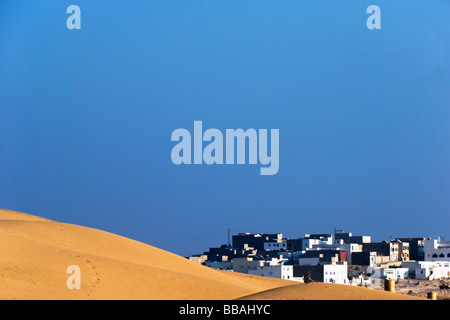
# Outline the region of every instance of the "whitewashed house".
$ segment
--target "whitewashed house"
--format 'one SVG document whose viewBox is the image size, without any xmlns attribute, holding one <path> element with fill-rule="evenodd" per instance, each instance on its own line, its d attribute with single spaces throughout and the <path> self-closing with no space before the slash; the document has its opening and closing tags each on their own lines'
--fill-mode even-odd
<svg viewBox="0 0 450 320">
<path fill-rule="evenodd" d="M 409 272 L 415 279 L 422 280 L 430 280 L 439 279 L 450 278 L 450 261 L 408 261 L 402 263 L 402 267 L 409 268 Z"/>
<path fill-rule="evenodd" d="M 409 273 L 410 269 L 408 267 L 394 268 L 379 267 L 375 266 L 376 267 L 369 267 L 367 270 L 368 275 L 373 278 L 380 279 L 385 279 L 389 280 L 391 279 L 396 280 L 401 279 L 405 279 L 409 277 Z"/>
<path fill-rule="evenodd" d="M 285 265 L 282 264 L 278 265 L 265 265 L 259 266 L 254 270 L 248 270 L 248 274 L 267 277 L 283 279 L 292 280 L 294 280 L 293 273 L 293 266 L 291 265 Z"/>
<path fill-rule="evenodd" d="M 425 261 L 450 261 L 450 241 L 441 241 L 441 239 L 435 239 L 427 238 L 424 242 L 424 255 Z"/>
<path fill-rule="evenodd" d="M 345 262 L 331 262 L 333 263 L 325 264 L 323 266 L 323 282 L 327 283 L 348 284 L 349 284 L 348 275 L 347 263 Z"/>
</svg>

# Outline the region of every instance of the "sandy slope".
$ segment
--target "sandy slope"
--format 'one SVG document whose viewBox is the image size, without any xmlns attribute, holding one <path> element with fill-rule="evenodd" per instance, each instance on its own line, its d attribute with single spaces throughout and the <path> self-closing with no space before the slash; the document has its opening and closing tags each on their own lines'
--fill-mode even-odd
<svg viewBox="0 0 450 320">
<path fill-rule="evenodd" d="M 342 297 L 342 293 L 350 289 L 337 286 L 336 289 L 309 291 L 296 286 L 292 287 L 292 282 L 287 280 L 265 278 L 216 270 L 202 266 L 179 256 L 137 241 L 95 229 L 53 221 L 22 213 L 0 209 L 0 299 L 234 299 L 259 293 L 253 299 L 308 299 L 308 297 L 321 299 Z M 78 265 L 81 271 L 81 290 L 69 290 L 66 284 L 67 278 L 71 275 L 65 272 L 70 265 Z M 349 299 L 379 299 L 374 290 L 370 292 L 354 291 L 352 287 L 348 295 Z M 406 296 L 382 292 L 384 298 L 409 298 Z M 291 286 L 285 290 L 279 287 Z M 266 291 L 275 288 L 280 288 L 272 291 Z"/>
<path fill-rule="evenodd" d="M 299 284 L 291 286 L 276 288 L 239 298 L 239 300 L 323 300 L 421 300 L 420 298 L 406 295 L 379 290 L 353 286 L 346 285 L 319 283 L 313 283 L 309 284 Z"/>
<path fill-rule="evenodd" d="M 0 299 L 230 299 L 291 283 L 275 279 L 262 279 L 245 275 L 236 276 L 228 272 L 223 272 L 202 266 L 179 256 L 133 240 L 106 232 L 86 227 L 56 222 L 21 213 L 0 209 Z M 69 276 L 66 272 L 68 265 L 78 265 L 81 270 L 81 290 L 71 290 L 67 288 L 66 281 Z"/>
</svg>

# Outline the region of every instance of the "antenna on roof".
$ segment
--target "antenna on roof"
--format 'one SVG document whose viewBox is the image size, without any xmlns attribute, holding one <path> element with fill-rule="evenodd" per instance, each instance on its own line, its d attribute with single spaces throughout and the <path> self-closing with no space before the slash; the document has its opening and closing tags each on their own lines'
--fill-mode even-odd
<svg viewBox="0 0 450 320">
<path fill-rule="evenodd" d="M 227 229 L 228 237 L 228 247 L 231 247 L 230 239 L 230 235 L 231 229 L 229 228 Z"/>
</svg>

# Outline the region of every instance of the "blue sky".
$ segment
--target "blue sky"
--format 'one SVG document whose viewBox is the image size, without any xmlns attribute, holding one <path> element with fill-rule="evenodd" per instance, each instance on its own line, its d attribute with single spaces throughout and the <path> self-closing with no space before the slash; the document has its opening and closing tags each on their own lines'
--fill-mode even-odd
<svg viewBox="0 0 450 320">
<path fill-rule="evenodd" d="M 283 232 L 285 236 L 293 238 L 309 233 L 331 232 L 334 227 L 359 235 L 370 235 L 377 241 L 397 237 L 418 236 L 447 237 L 450 223 L 450 48 L 450 1 L 367 1 L 363 0 L 277 1 L 185 1 L 84 1 L 23 1 L 3 0 L 0 6 L 0 207 L 113 232 L 183 255 L 201 252 L 227 242 L 227 227 L 233 232 Z M 171 161 L 171 132 L 179 127 L 193 130 L 194 120 L 202 120 L 204 129 L 280 129 L 280 170 L 275 176 L 259 176 L 260 165 L 174 165 Z M 82 30 L 68 30 L 66 7 L 77 4 L 82 10 Z M 373 3 L 381 7 L 381 30 L 368 30 L 366 8 Z"/>
</svg>

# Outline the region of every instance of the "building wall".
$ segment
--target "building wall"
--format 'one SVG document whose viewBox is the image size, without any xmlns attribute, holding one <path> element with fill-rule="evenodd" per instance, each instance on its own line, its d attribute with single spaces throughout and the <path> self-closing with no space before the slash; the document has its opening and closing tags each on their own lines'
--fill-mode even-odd
<svg viewBox="0 0 450 320">
<path fill-rule="evenodd" d="M 320 258 L 318 257 L 313 257 L 309 258 L 299 258 L 298 261 L 298 265 L 318 265 L 319 263 Z"/>
<path fill-rule="evenodd" d="M 294 277 L 299 278 L 303 277 L 308 274 L 310 275 L 312 280 L 316 282 L 323 282 L 323 277 L 324 279 L 323 272 L 323 266 L 321 265 L 310 265 L 306 266 L 294 265 L 293 269 Z"/>
<path fill-rule="evenodd" d="M 429 238 L 425 240 L 424 245 L 424 255 L 425 261 L 450 261 L 450 242 L 444 242 Z"/>
<path fill-rule="evenodd" d="M 408 242 L 402 242 L 400 243 L 399 244 L 399 261 L 409 261 L 410 257 L 410 246 Z"/>
<path fill-rule="evenodd" d="M 372 266 L 376 264 L 377 262 L 377 257 L 376 252 L 354 252 L 353 254 L 352 252 L 352 257 L 351 264 L 358 265 L 368 266 Z"/>
<path fill-rule="evenodd" d="M 415 279 L 422 280 L 430 280 L 437 279 L 450 278 L 450 262 L 446 261 L 411 261 L 402 263 L 402 267 L 409 268 L 410 272 L 414 277 Z"/>
<path fill-rule="evenodd" d="M 287 239 L 287 250 L 289 250 L 293 252 L 302 251 L 302 244 L 303 240 L 302 238 L 298 238 L 296 239 Z"/>
<path fill-rule="evenodd" d="M 385 268 L 384 270 L 383 268 L 382 277 L 385 279 L 392 279 L 396 280 L 399 279 L 403 279 L 408 278 L 409 269 L 407 268 Z"/>
<path fill-rule="evenodd" d="M 282 279 L 293 280 L 293 266 L 289 265 L 279 265 L 277 266 L 260 266 L 255 269 L 257 270 L 249 270 L 248 273 L 254 275 L 268 277 L 277 278 Z"/>
<path fill-rule="evenodd" d="M 202 255 L 198 256 L 190 256 L 189 259 L 190 260 L 197 263 L 202 264 L 207 260 L 207 255 Z"/>
<path fill-rule="evenodd" d="M 232 265 L 230 261 L 206 261 L 205 264 L 207 266 L 215 269 L 226 270 L 230 270 L 232 269 Z"/>
<path fill-rule="evenodd" d="M 309 273 L 313 281 L 318 282 L 334 283 L 343 284 L 349 284 L 348 277 L 347 263 L 337 263 L 331 263 L 322 265 L 310 266 L 294 266 L 294 277 L 303 277 Z"/>
<path fill-rule="evenodd" d="M 378 256 L 388 256 L 390 261 L 399 261 L 399 242 L 390 242 L 382 241 L 384 242 L 374 243 L 367 243 L 363 244 L 363 251 L 367 252 L 368 251 L 376 251 Z M 381 262 L 376 262 L 379 263 L 383 263 Z"/>
<path fill-rule="evenodd" d="M 398 238 L 398 240 L 409 243 L 409 260 L 423 261 L 424 259 L 424 244 L 425 238 Z"/>
<path fill-rule="evenodd" d="M 249 270 L 253 270 L 257 268 L 260 264 L 259 260 L 254 260 L 250 258 L 234 258 L 232 261 L 232 268 L 234 272 L 247 273 L 248 273 Z"/>
<path fill-rule="evenodd" d="M 249 271 L 258 269 L 259 268 L 263 266 L 276 266 L 280 265 L 281 262 L 282 261 L 276 258 L 268 259 L 254 259 L 251 257 L 247 257 L 245 258 L 234 258 L 231 263 L 232 263 L 232 267 L 233 271 L 243 273 L 250 273 Z"/>
<path fill-rule="evenodd" d="M 280 250 L 285 249 L 287 248 L 287 244 L 286 241 L 281 241 L 279 242 L 265 242 L 264 245 L 264 250 Z"/>
<path fill-rule="evenodd" d="M 278 242 L 282 241 L 282 233 L 274 234 L 253 234 L 243 233 L 245 234 L 232 235 L 232 245 L 234 248 L 243 249 L 250 247 L 259 250 L 264 250 L 264 242 Z"/>
<path fill-rule="evenodd" d="M 327 283 L 348 284 L 348 279 L 347 264 L 345 263 L 330 263 L 332 264 L 327 264 L 323 265 L 324 270 L 323 271 L 323 282 Z"/>
<path fill-rule="evenodd" d="M 359 264 L 357 263 L 353 263 L 352 259 L 353 257 L 353 253 L 360 252 L 362 252 L 362 246 L 361 244 L 353 243 L 343 243 L 345 244 L 341 244 L 339 247 L 341 251 L 346 253 L 346 255 L 345 260 L 340 255 L 339 260 L 339 261 L 347 261 L 348 264 Z"/>
<path fill-rule="evenodd" d="M 389 263 L 391 261 L 390 256 L 378 255 L 376 255 L 376 264 L 382 264 Z"/>
</svg>

